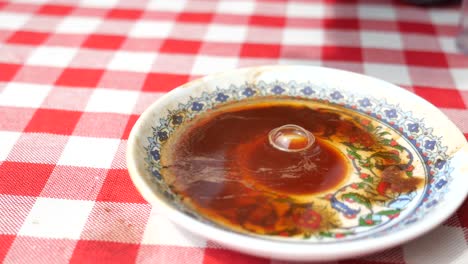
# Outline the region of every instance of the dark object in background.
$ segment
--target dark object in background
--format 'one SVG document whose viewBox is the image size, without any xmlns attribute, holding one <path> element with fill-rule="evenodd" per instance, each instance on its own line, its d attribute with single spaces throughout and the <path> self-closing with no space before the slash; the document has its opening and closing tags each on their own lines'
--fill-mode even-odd
<svg viewBox="0 0 468 264">
<path fill-rule="evenodd" d="M 457 4 L 461 2 L 461 0 L 404 0 L 402 1 L 406 3 L 413 4 L 423 6 L 442 5 L 444 5 Z"/>
</svg>

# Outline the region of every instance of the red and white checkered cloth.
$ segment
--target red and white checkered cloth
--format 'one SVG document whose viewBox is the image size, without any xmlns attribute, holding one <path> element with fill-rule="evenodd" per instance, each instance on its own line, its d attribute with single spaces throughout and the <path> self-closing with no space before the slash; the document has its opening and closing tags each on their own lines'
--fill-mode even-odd
<svg viewBox="0 0 468 264">
<path fill-rule="evenodd" d="M 8 2 L 0 0 L 0 262 L 11 263 L 203 263 L 285 263 L 280 261 L 256 258 L 228 250 L 202 238 L 196 237 L 175 226 L 142 199 L 131 182 L 127 172 L 124 157 L 129 132 L 138 117 L 148 105 L 173 88 L 199 76 L 232 68 L 269 64 L 301 64 L 334 67 L 375 76 L 402 86 L 433 103 L 449 116 L 468 137 L 468 57 L 457 53 L 454 42 L 459 14 L 457 7 L 419 8 L 388 0 L 327 0 L 189 1 L 59 0 L 27 0 Z M 468 202 L 446 223 L 427 235 L 405 245 L 371 256 L 338 263 L 468 263 Z"/>
</svg>

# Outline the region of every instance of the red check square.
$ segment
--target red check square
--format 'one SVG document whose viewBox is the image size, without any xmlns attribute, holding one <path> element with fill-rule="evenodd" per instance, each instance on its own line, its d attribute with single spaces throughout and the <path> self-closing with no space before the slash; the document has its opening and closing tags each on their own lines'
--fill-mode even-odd
<svg viewBox="0 0 468 264">
<path fill-rule="evenodd" d="M 88 37 L 83 44 L 83 47 L 89 48 L 100 49 L 106 49 L 117 50 L 121 46 L 125 39 L 126 38 L 122 36 L 108 35 L 99 35 L 93 34 Z"/>
<path fill-rule="evenodd" d="M 117 19 L 127 19 L 132 20 L 137 19 L 141 16 L 143 12 L 141 10 L 131 9 L 126 9 L 114 8 L 116 9 L 112 9 L 107 15 L 108 18 Z"/>
<path fill-rule="evenodd" d="M 446 89 L 437 88 L 423 87 L 413 86 L 414 92 L 420 96 L 424 98 L 434 104 L 435 106 L 445 108 L 451 108 L 466 109 L 466 107 L 462 97 L 458 90 Z"/>
<path fill-rule="evenodd" d="M 443 53 L 439 52 L 417 51 L 405 51 L 406 62 L 411 65 L 419 66 L 432 67 L 448 68 L 448 64 L 447 59 Z"/>
<path fill-rule="evenodd" d="M 201 46 L 201 42 L 199 41 L 181 40 L 171 39 L 167 39 L 162 45 L 160 49 L 161 52 L 172 53 L 182 53 L 197 54 Z"/>
<path fill-rule="evenodd" d="M 70 6 L 61 5 L 47 4 L 45 5 L 43 5 L 38 11 L 39 14 L 46 15 L 50 15 L 63 16 L 67 15 L 72 12 L 72 11 L 74 8 Z"/>
<path fill-rule="evenodd" d="M 38 32 L 26 31 L 16 31 L 6 42 L 10 43 L 21 44 L 34 45 L 38 45 L 42 43 L 48 38 L 49 34 L 47 33 Z"/>
<path fill-rule="evenodd" d="M 138 119 L 140 117 L 137 115 L 131 115 L 130 118 L 129 118 L 123 134 L 121 138 L 122 139 L 127 140 L 131 131 L 131 130 Z"/>
<path fill-rule="evenodd" d="M 8 82 L 11 81 L 17 72 L 21 67 L 21 66 L 16 64 L 12 64 L 0 63 L 0 81 Z"/>
<path fill-rule="evenodd" d="M 38 109 L 33 116 L 27 127 L 25 128 L 25 132 L 38 133 L 47 133 L 54 134 L 71 135 L 82 114 L 81 112 L 59 110 L 47 109 Z"/>
<path fill-rule="evenodd" d="M 146 202 L 134 186 L 126 169 L 110 169 L 104 182 L 101 188 L 101 190 L 96 200 L 104 202 L 111 202 L 134 203 L 146 203 Z"/>
<path fill-rule="evenodd" d="M 348 18 L 350 19 L 342 18 L 327 18 L 323 19 L 323 27 L 325 27 L 325 29 L 343 29 L 358 30 L 359 28 L 359 21 L 360 20 Z"/>
<path fill-rule="evenodd" d="M 143 91 L 163 92 L 167 92 L 185 83 L 189 80 L 189 76 L 187 75 L 172 74 L 160 73 L 149 73 L 144 83 L 143 87 Z"/>
<path fill-rule="evenodd" d="M 96 241 L 92 241 L 80 240 L 77 244 L 69 263 L 71 264 L 94 263 L 110 264 L 113 263 L 135 263 L 138 251 L 139 245 L 135 244 L 121 243 L 112 242 Z"/>
<path fill-rule="evenodd" d="M 103 73 L 103 70 L 89 69 L 72 68 L 68 68 L 63 71 L 59 78 L 56 82 L 57 85 L 69 86 L 88 87 L 96 87 Z"/>
<path fill-rule="evenodd" d="M 247 43 L 242 46 L 240 54 L 241 57 L 259 57 L 274 58 L 278 58 L 280 55 L 281 47 L 280 45 L 266 44 L 253 44 Z"/>
<path fill-rule="evenodd" d="M 54 169 L 55 165 L 45 164 L 40 164 L 17 162 L 4 161 L 0 166 L 0 183 L 0 193 L 5 194 L 17 195 L 32 196 L 38 196 L 42 190 L 51 174 Z"/>
<path fill-rule="evenodd" d="M 182 22 L 187 22 L 206 23 L 210 23 L 213 18 L 213 14 L 211 13 L 206 13 L 196 12 L 198 13 L 192 12 L 183 12 L 185 13 L 181 13 L 177 18 L 177 21 Z"/>
<path fill-rule="evenodd" d="M 349 61 L 356 62 L 362 62 L 363 59 L 362 50 L 363 49 L 351 47 L 342 47 L 328 46 L 324 46 L 322 49 L 322 59 L 326 61 L 329 60 Z"/>
<path fill-rule="evenodd" d="M 430 24 L 426 23 L 410 22 L 402 22 L 402 21 L 397 23 L 401 32 L 412 33 L 419 33 L 431 35 L 436 35 L 436 31 L 434 27 Z"/>
<path fill-rule="evenodd" d="M 266 16 L 258 15 L 254 15 L 250 17 L 249 24 L 254 25 L 260 26 L 277 27 L 284 27 L 286 23 L 286 21 L 285 17 Z"/>
<path fill-rule="evenodd" d="M 7 254 L 13 242 L 16 237 L 15 235 L 8 235 L 0 234 L 0 262 L 2 262 Z"/>
<path fill-rule="evenodd" d="M 266 264 L 270 263 L 270 260 L 247 255 L 233 251 L 225 249 L 213 248 L 206 248 L 204 253 L 204 257 L 203 264 L 234 264 L 238 263 L 261 264 Z"/>
</svg>

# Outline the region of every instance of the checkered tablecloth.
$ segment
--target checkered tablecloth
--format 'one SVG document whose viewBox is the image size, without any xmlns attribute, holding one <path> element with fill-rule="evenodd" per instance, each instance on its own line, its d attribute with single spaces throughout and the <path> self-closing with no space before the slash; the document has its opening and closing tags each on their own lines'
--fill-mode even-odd
<svg viewBox="0 0 468 264">
<path fill-rule="evenodd" d="M 256 258 L 228 250 L 210 241 L 192 235 L 174 225 L 142 199 L 130 180 L 124 159 L 128 135 L 134 123 L 147 106 L 178 85 L 206 74 L 239 67 L 270 64 L 299 64 L 328 66 L 375 76 L 399 85 L 426 99 L 441 109 L 468 137 L 468 57 L 457 53 L 454 42 L 459 15 L 457 7 L 418 8 L 389 0 L 291 0 L 192 1 L 94 0 L 73 1 L 63 0 L 27 0 L 8 2 L 0 0 L 0 262 L 11 263 L 221 263 L 285 263 L 280 261 Z M 371 256 L 338 263 L 468 263 L 468 201 L 444 224 L 427 235 L 405 245 Z"/>
</svg>

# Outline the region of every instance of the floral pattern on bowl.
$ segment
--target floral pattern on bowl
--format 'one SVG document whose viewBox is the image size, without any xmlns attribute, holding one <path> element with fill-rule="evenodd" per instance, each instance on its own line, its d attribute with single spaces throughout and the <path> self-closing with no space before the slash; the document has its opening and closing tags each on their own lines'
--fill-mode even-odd
<svg viewBox="0 0 468 264">
<path fill-rule="evenodd" d="M 255 85 L 246 83 L 240 86 L 219 87 L 213 92 L 206 92 L 185 102 L 181 102 L 173 109 L 169 109 L 166 117 L 159 120 L 157 126 L 153 128 L 153 137 L 148 137 L 146 162 L 147 169 L 154 177 L 154 182 L 165 197 L 181 211 L 206 223 L 211 223 L 195 211 L 186 207 L 179 197 L 167 186 L 161 173 L 160 154 L 162 146 L 180 125 L 191 120 L 198 115 L 224 103 L 267 97 L 304 98 L 353 110 L 361 114 L 360 124 L 369 132 L 379 136 L 379 142 L 393 150 L 379 154 L 380 158 L 397 159 L 402 155 L 406 155 L 405 174 L 411 178 L 415 170 L 422 174 L 424 182 L 423 187 L 417 191 L 395 192 L 391 190 L 391 185 L 374 172 L 376 156 L 367 154 L 362 150 L 367 146 L 360 146 L 351 139 L 347 144 L 343 145 L 343 150 L 350 160 L 354 169 L 352 179 L 333 193 L 326 194 L 312 202 L 316 205 L 301 209 L 306 211 L 294 224 L 307 231 L 302 233 L 301 240 L 325 242 L 354 239 L 366 236 L 371 236 L 383 230 L 387 231 L 418 220 L 444 197 L 450 179 L 451 166 L 448 160 L 447 147 L 443 146 L 439 138 L 432 134 L 432 129 L 425 126 L 423 120 L 395 105 L 370 97 L 360 97 L 340 90 L 313 84 L 292 82 L 286 83 L 276 81 L 267 83 L 261 82 Z M 334 210 L 335 218 L 340 217 L 342 225 L 338 228 L 326 228 L 319 207 L 328 206 Z M 286 229 L 268 235 L 291 237 L 298 235 L 291 229 Z M 389 197 L 385 202 L 374 202 L 380 197 Z M 337 225 L 331 221 L 328 225 Z"/>
</svg>

